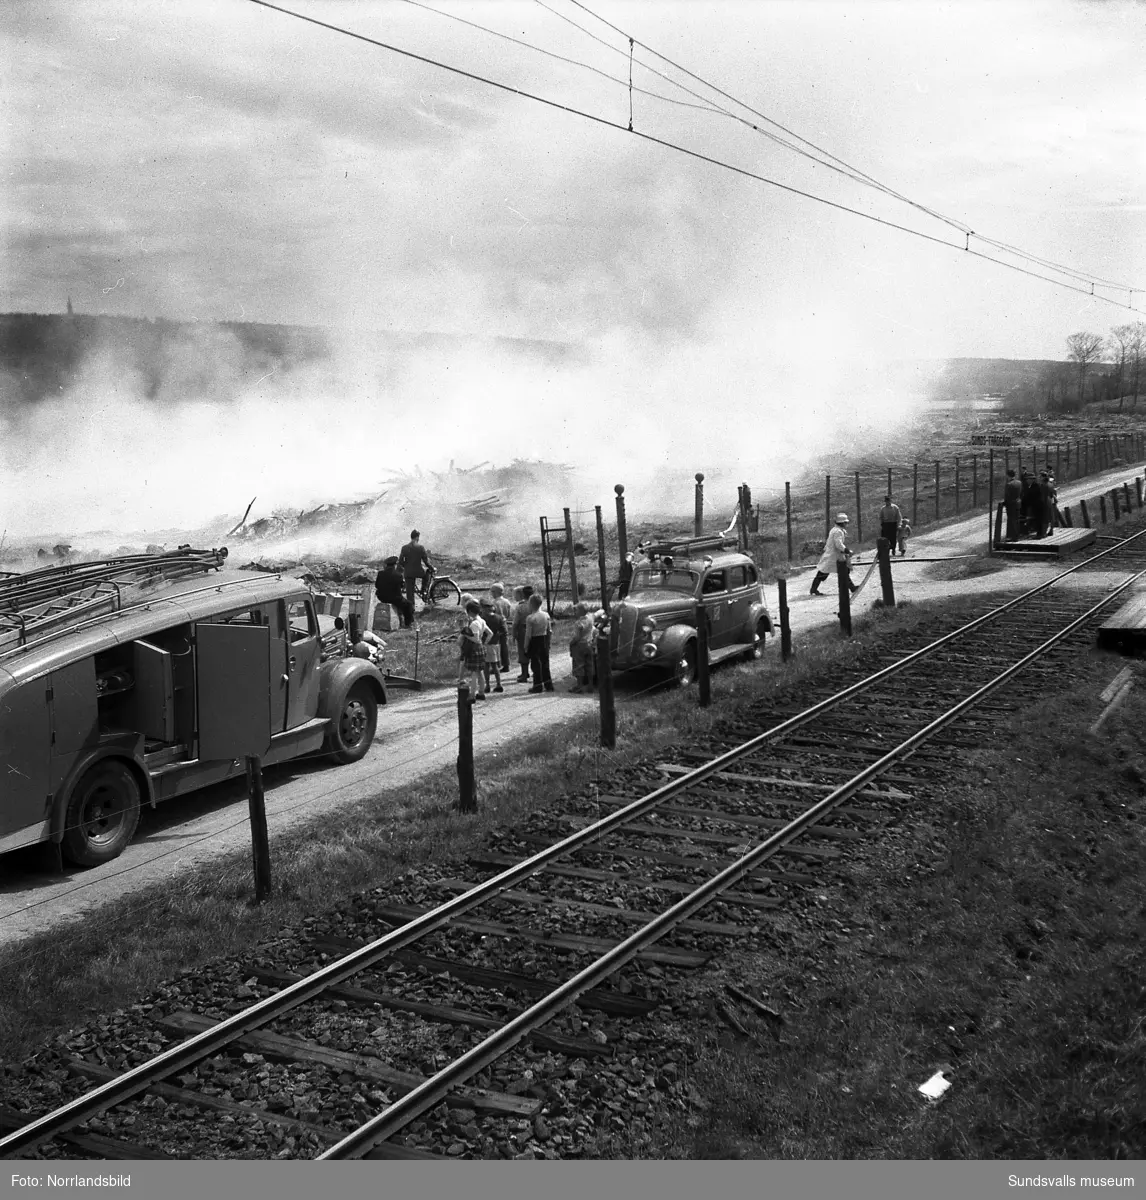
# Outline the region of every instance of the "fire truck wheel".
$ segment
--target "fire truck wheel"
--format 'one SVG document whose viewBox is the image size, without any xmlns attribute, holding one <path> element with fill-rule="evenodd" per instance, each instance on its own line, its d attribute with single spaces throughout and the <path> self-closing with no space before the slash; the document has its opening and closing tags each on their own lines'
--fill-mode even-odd
<svg viewBox="0 0 1146 1200">
<path fill-rule="evenodd" d="M 689 686 L 695 681 L 697 674 L 697 658 L 696 645 L 695 641 L 689 641 L 683 647 L 673 670 L 673 681 L 676 686 L 681 687 Z"/>
<path fill-rule="evenodd" d="M 760 618 L 756 624 L 754 642 L 747 652 L 746 657 L 750 661 L 763 659 L 768 629 L 768 623 L 764 618 Z"/>
<path fill-rule="evenodd" d="M 130 842 L 139 820 L 140 806 L 139 784 L 127 765 L 114 761 L 103 761 L 85 772 L 72 791 L 66 811 L 61 849 L 64 858 L 81 867 L 96 866 L 117 858 Z"/>
<path fill-rule="evenodd" d="M 365 756 L 373 740 L 377 722 L 377 701 L 371 686 L 366 680 L 360 680 L 350 688 L 337 721 L 332 727 L 330 737 L 332 755 L 337 762 L 345 764 L 356 762 Z"/>
</svg>

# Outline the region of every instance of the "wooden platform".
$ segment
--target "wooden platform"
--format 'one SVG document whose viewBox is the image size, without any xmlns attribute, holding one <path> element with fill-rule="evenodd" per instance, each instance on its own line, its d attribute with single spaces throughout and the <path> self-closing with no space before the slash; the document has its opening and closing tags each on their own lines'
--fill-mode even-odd
<svg viewBox="0 0 1146 1200">
<path fill-rule="evenodd" d="M 1137 655 L 1146 654 L 1146 590 L 1140 590 L 1099 627 L 1096 643 L 1101 647 Z"/>
<path fill-rule="evenodd" d="M 1006 541 L 999 543 L 996 553 L 1008 555 L 1046 557 L 1062 557 L 1076 552 L 1096 542 L 1096 532 L 1090 528 L 1081 528 L 1059 527 L 1051 534 L 1043 538 L 1028 538 L 1016 541 Z"/>
</svg>

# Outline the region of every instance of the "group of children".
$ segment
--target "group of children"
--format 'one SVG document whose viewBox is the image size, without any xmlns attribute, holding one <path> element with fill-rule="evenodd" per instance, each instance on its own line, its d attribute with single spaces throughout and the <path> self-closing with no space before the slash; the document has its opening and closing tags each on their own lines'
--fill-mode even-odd
<svg viewBox="0 0 1146 1200">
<path fill-rule="evenodd" d="M 555 691 L 549 662 L 552 631 L 552 619 L 543 609 L 543 599 L 528 584 L 520 590 L 521 598 L 517 605 L 505 597 L 503 583 L 491 585 L 488 596 L 479 600 L 471 596 L 464 597 L 459 636 L 460 662 L 458 686 L 468 686 L 471 702 L 482 700 L 491 692 L 504 693 L 502 673 L 510 668 L 509 639 L 511 631 L 516 642 L 520 672 L 515 682 L 526 683 L 532 679 L 531 694 Z M 594 657 L 597 629 L 590 604 L 581 603 L 576 606 L 577 619 L 570 645 L 576 693 L 590 689 L 595 683 Z"/>
</svg>

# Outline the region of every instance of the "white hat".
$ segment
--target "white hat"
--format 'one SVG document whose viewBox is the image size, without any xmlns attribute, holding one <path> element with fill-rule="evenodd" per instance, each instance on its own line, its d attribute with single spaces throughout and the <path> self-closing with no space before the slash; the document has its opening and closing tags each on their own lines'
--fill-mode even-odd
<svg viewBox="0 0 1146 1200">
<path fill-rule="evenodd" d="M 849 516 L 844 512 L 837 513 L 836 522 L 840 524 L 845 524 L 849 523 Z"/>
</svg>

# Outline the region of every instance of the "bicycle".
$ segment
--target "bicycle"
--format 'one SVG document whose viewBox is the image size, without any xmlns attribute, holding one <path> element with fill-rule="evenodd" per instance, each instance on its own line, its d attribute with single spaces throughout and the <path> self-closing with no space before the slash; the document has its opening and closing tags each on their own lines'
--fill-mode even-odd
<svg viewBox="0 0 1146 1200">
<path fill-rule="evenodd" d="M 416 589 L 416 594 L 426 607 L 436 607 L 440 605 L 460 605 L 462 592 L 460 588 L 450 576 L 438 575 L 432 566 L 428 566 L 426 575 L 419 580 Z"/>
</svg>

